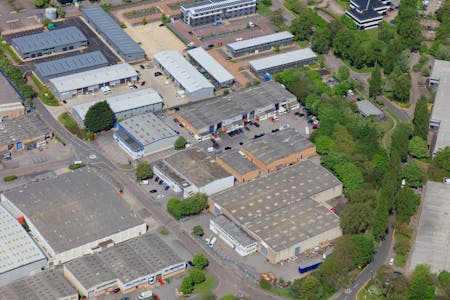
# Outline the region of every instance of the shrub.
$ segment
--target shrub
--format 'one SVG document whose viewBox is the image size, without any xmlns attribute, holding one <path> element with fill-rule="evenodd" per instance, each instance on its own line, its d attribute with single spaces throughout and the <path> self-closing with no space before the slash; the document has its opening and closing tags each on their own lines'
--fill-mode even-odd
<svg viewBox="0 0 450 300">
<path fill-rule="evenodd" d="M 179 137 L 178 137 L 174 144 L 175 149 L 180 150 L 185 148 L 186 144 L 187 143 L 185 138 L 181 136 Z"/>
<path fill-rule="evenodd" d="M 193 233 L 198 236 L 202 236 L 204 235 L 204 231 L 202 227 L 199 225 L 197 225 L 193 227 Z"/>
<path fill-rule="evenodd" d="M 79 164 L 73 164 L 69 165 L 69 169 L 71 170 L 75 170 L 81 168 L 85 166 L 85 164 L 81 163 Z"/>
<path fill-rule="evenodd" d="M 259 285 L 261 286 L 259 287 L 265 290 L 270 290 L 271 286 L 271 284 L 265 280 L 261 278 L 260 281 Z"/>
<path fill-rule="evenodd" d="M 9 182 L 17 179 L 17 176 L 15 175 L 8 175 L 10 176 L 5 176 L 4 179 L 5 182 Z"/>
<path fill-rule="evenodd" d="M 209 263 L 209 262 L 207 258 L 204 254 L 200 253 L 198 254 L 197 254 L 193 257 L 192 262 L 195 267 L 201 270 L 205 268 Z"/>
</svg>

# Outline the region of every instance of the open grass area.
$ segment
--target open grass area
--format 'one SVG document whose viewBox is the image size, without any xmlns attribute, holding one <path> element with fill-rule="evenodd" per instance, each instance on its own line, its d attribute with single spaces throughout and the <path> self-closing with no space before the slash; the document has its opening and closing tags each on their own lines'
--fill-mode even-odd
<svg viewBox="0 0 450 300">
<path fill-rule="evenodd" d="M 40 80 L 33 74 L 32 73 L 31 77 L 34 83 L 37 87 L 39 90 L 39 97 L 44 103 L 45 104 L 51 106 L 59 106 L 59 102 L 48 88 L 44 86 Z"/>
<path fill-rule="evenodd" d="M 202 283 L 195 286 L 194 294 L 195 293 L 203 293 L 209 291 L 210 291 L 215 287 L 216 283 L 216 278 L 214 275 L 210 274 L 209 273 L 206 277 L 206 280 Z"/>
<path fill-rule="evenodd" d="M 84 128 L 80 128 L 77 123 L 69 113 L 64 113 L 59 116 L 59 120 L 65 127 L 68 130 L 73 134 L 82 139 L 87 140 L 92 140 L 93 138 L 93 133 L 88 130 Z"/>
</svg>

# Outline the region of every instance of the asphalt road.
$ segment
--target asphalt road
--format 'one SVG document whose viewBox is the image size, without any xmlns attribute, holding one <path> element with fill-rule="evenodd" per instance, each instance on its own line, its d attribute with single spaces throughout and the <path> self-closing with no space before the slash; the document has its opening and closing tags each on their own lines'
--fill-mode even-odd
<svg viewBox="0 0 450 300">
<path fill-rule="evenodd" d="M 374 276 L 379 268 L 387 262 L 390 251 L 392 246 L 393 238 L 393 231 L 392 227 L 393 221 L 393 216 L 390 216 L 388 233 L 377 250 L 373 260 L 356 278 L 348 287 L 345 291 L 333 298 L 339 300 L 356 300 L 358 291 Z"/>
</svg>

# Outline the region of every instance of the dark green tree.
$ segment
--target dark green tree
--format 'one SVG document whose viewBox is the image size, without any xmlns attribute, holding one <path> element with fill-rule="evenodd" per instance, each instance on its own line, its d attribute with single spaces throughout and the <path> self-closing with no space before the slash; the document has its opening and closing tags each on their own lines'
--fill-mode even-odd
<svg viewBox="0 0 450 300">
<path fill-rule="evenodd" d="M 202 270 L 209 264 L 207 257 L 204 254 L 200 253 L 194 256 L 192 261 L 194 266 L 199 269 Z"/>
<path fill-rule="evenodd" d="M 184 149 L 186 146 L 187 141 L 186 140 L 183 136 L 179 136 L 181 137 L 178 137 L 174 144 L 175 149 L 180 150 L 180 149 Z"/>
<path fill-rule="evenodd" d="M 290 30 L 297 40 L 301 41 L 309 39 L 309 38 L 312 33 L 312 26 L 313 24 L 311 19 L 308 14 L 304 13 L 301 14 L 301 15 L 292 21 L 290 28 Z"/>
<path fill-rule="evenodd" d="M 435 299 L 435 288 L 430 282 L 430 278 L 431 274 L 428 266 L 424 265 L 417 265 L 410 279 L 409 292 L 409 300 L 430 300 Z"/>
<path fill-rule="evenodd" d="M 343 182 L 346 193 L 350 191 L 358 189 L 362 186 L 364 182 L 364 178 L 360 170 L 357 166 L 350 162 L 346 162 L 339 164 L 335 167 L 335 171 L 338 178 Z"/>
<path fill-rule="evenodd" d="M 360 235 L 355 235 L 351 238 L 354 245 L 356 249 L 356 254 L 355 261 L 357 265 L 362 267 L 366 265 L 371 262 L 374 255 L 374 250 L 375 250 L 373 237 L 366 235 L 358 234 Z"/>
<path fill-rule="evenodd" d="M 334 145 L 335 147 L 335 143 L 333 139 L 328 136 L 322 135 L 324 136 L 319 136 L 315 141 L 316 145 L 316 149 L 317 153 L 322 154 L 327 154 Z"/>
<path fill-rule="evenodd" d="M 178 220 L 182 218 L 185 215 L 184 212 L 183 202 L 176 198 L 171 198 L 167 203 L 167 210 L 174 218 Z"/>
<path fill-rule="evenodd" d="M 205 271 L 195 268 L 194 268 L 190 270 L 189 273 L 193 283 L 195 285 L 199 284 L 205 281 L 206 279 L 205 275 Z"/>
<path fill-rule="evenodd" d="M 414 157 L 419 159 L 428 158 L 429 156 L 428 148 L 427 146 L 427 142 L 420 137 L 419 136 L 415 136 L 409 141 L 408 150 L 409 154 Z"/>
<path fill-rule="evenodd" d="M 396 19 L 397 27 L 397 31 L 401 39 L 402 44 L 404 44 L 408 48 L 412 50 L 419 49 L 422 39 L 420 20 L 416 8 L 413 4 L 411 0 L 401 0 L 401 8 L 398 15 Z M 411 3 L 406 4 L 410 1 Z"/>
<path fill-rule="evenodd" d="M 137 167 L 136 176 L 137 180 L 142 181 L 140 180 L 145 180 L 153 177 L 153 171 L 149 164 L 146 162 L 140 162 Z"/>
<path fill-rule="evenodd" d="M 292 295 L 296 296 L 294 297 L 299 297 L 301 295 L 301 291 L 302 281 L 303 280 L 297 279 L 296 278 L 289 288 Z"/>
<path fill-rule="evenodd" d="M 426 97 L 423 94 L 419 99 L 417 103 L 415 108 L 413 121 L 414 129 L 414 133 L 415 135 L 420 137 L 424 140 L 426 141 L 427 139 L 428 134 L 429 122 L 430 115 L 428 110 Z"/>
<path fill-rule="evenodd" d="M 197 225 L 193 227 L 193 233 L 198 236 L 202 236 L 204 235 L 204 231 L 202 227 L 199 225 Z"/>
<path fill-rule="evenodd" d="M 323 27 L 325 28 L 318 28 L 314 33 L 312 37 L 311 44 L 312 49 L 320 54 L 322 54 L 327 53 L 330 47 L 331 41 L 331 32 L 329 28 L 327 27 Z"/>
<path fill-rule="evenodd" d="M 355 234 L 364 233 L 368 228 L 371 222 L 371 218 L 372 210 L 368 204 L 364 203 L 349 203 L 342 212 L 340 222 L 344 234 Z M 355 191 L 360 191 L 359 189 Z"/>
<path fill-rule="evenodd" d="M 399 76 L 397 76 L 393 79 L 392 84 L 393 92 L 395 100 L 405 103 L 409 102 L 410 91 L 411 85 L 411 77 L 408 73 L 404 73 Z"/>
<path fill-rule="evenodd" d="M 420 203 L 420 197 L 409 188 L 405 187 L 400 190 L 396 196 L 396 205 L 397 219 L 402 222 L 409 223 L 410 218 L 414 215 Z"/>
<path fill-rule="evenodd" d="M 85 117 L 84 123 L 86 128 L 94 132 L 97 132 L 110 129 L 113 125 L 115 121 L 115 117 L 113 112 L 109 104 L 105 101 L 101 101 L 91 106 L 88 110 Z"/>
<path fill-rule="evenodd" d="M 393 133 L 391 137 L 391 152 L 394 152 L 399 155 L 402 161 L 406 161 L 408 152 L 409 138 L 412 132 L 412 131 L 409 125 L 405 123 L 400 123 L 396 128 Z"/>
<path fill-rule="evenodd" d="M 308 275 L 303 281 L 301 285 L 300 292 L 302 299 L 309 300 L 313 300 L 320 299 L 323 295 L 323 290 L 321 285 L 319 281 L 315 276 L 311 275 Z"/>
<path fill-rule="evenodd" d="M 381 92 L 382 88 L 382 78 L 380 66 L 376 65 L 374 70 L 372 71 L 371 76 L 369 80 L 369 97 L 374 97 L 378 96 Z"/>
<path fill-rule="evenodd" d="M 424 172 L 418 165 L 413 162 L 408 162 L 410 163 L 405 164 L 402 169 L 402 176 L 406 181 L 406 185 L 413 188 L 419 188 L 417 187 L 423 186 L 422 185 L 424 181 Z"/>
<path fill-rule="evenodd" d="M 387 204 L 385 203 L 389 200 L 379 197 L 377 200 L 376 208 L 375 208 L 372 227 L 372 234 L 375 240 L 379 241 L 380 240 L 385 236 L 388 229 L 389 221 L 389 208 Z"/>
<path fill-rule="evenodd" d="M 184 277 L 182 282 L 181 285 L 180 289 L 183 294 L 187 295 L 193 292 L 194 288 L 194 284 L 191 277 L 189 276 L 185 276 L 187 277 Z"/>
</svg>

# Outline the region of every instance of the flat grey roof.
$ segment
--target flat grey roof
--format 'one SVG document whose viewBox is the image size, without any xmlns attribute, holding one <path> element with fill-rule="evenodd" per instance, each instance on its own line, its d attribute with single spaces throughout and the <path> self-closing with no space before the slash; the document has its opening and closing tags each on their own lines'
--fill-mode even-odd
<svg viewBox="0 0 450 300">
<path fill-rule="evenodd" d="M 220 215 L 210 219 L 226 232 L 232 236 L 240 244 L 245 247 L 255 243 L 256 241 L 253 239 L 246 233 L 235 224 L 223 215 Z"/>
<path fill-rule="evenodd" d="M 15 47 L 23 53 L 28 53 L 46 49 L 54 47 L 58 47 L 66 45 L 80 42 L 87 41 L 86 36 L 77 28 L 73 26 L 65 28 L 42 32 L 40 33 L 13 38 L 11 42 Z"/>
<path fill-rule="evenodd" d="M 163 101 L 158 92 L 150 88 L 142 89 L 128 93 L 122 94 L 107 98 L 80 104 L 73 106 L 73 110 L 77 112 L 80 117 L 84 120 L 86 114 L 90 107 L 95 104 L 102 101 L 107 101 L 111 108 L 114 113 L 117 113 L 141 107 L 155 104 L 164 102 Z"/>
<path fill-rule="evenodd" d="M 219 158 L 221 159 L 234 170 L 240 174 L 243 175 L 247 173 L 255 170 L 259 170 L 259 168 L 249 160 L 247 158 L 240 154 L 238 150 L 229 150 L 220 155 Z"/>
<path fill-rule="evenodd" d="M 49 61 L 41 63 L 35 64 L 35 67 L 41 76 L 48 78 L 49 77 L 54 77 L 60 74 L 64 74 L 70 72 L 74 73 L 80 70 L 88 68 L 95 68 L 95 66 L 107 66 L 109 63 L 101 51 L 95 51 L 82 54 L 67 57 Z"/>
<path fill-rule="evenodd" d="M 0 72 L 0 109 L 4 106 L 7 107 L 11 105 L 17 106 L 18 108 L 19 103 L 22 107 L 22 100 L 20 96 L 10 83 L 3 72 Z"/>
<path fill-rule="evenodd" d="M 187 92 L 192 93 L 204 88 L 214 88 L 211 82 L 210 82 L 193 66 L 178 52 L 174 50 L 168 50 L 159 52 L 154 55 L 154 59 L 166 69 L 175 80 L 184 88 Z"/>
<path fill-rule="evenodd" d="M 0 274 L 6 273 L 10 271 L 32 263 L 38 261 L 47 259 L 45 256 L 20 223 L 0 204 Z"/>
<path fill-rule="evenodd" d="M 21 142 L 27 139 L 33 138 L 37 138 L 42 136 L 50 135 L 51 131 L 43 121 L 35 113 L 31 113 L 6 121 L 2 122 L 0 128 L 0 145 L 12 144 L 14 143 Z"/>
<path fill-rule="evenodd" d="M 412 252 L 410 270 L 414 269 L 418 264 L 426 264 L 430 266 L 433 273 L 437 273 L 443 270 L 450 271 L 450 184 L 428 181 L 426 187 L 421 209 L 419 223 L 416 237 Z"/>
<path fill-rule="evenodd" d="M 293 38 L 295 37 L 289 32 L 287 31 L 283 31 L 285 32 L 280 32 L 261 36 L 253 38 L 235 42 L 227 44 L 227 46 L 235 51 L 248 48 L 257 46 L 262 45 L 267 43 L 271 43 L 286 39 Z"/>
<path fill-rule="evenodd" d="M 240 147 L 252 154 L 257 159 L 266 165 L 295 153 L 297 153 L 309 148 L 316 146 L 306 138 L 292 128 L 281 130 L 272 134 L 267 134 L 263 137 L 256 140 L 251 140 Z"/>
<path fill-rule="evenodd" d="M 100 7 L 91 7 L 82 9 L 83 15 L 91 22 L 100 29 L 102 34 L 121 51 L 124 55 L 130 55 L 140 53 L 144 54 L 144 50 L 122 29 L 117 22 Z"/>
<path fill-rule="evenodd" d="M 124 284 L 147 275 L 156 273 L 168 267 L 184 262 L 172 248 L 171 248 L 156 234 L 148 233 L 109 248 L 99 253 L 83 257 L 66 263 L 65 266 L 81 283 L 84 287 L 89 288 L 107 281 L 118 279 Z"/>
<path fill-rule="evenodd" d="M 140 143 L 144 146 L 151 144 L 164 139 L 171 138 L 178 136 L 178 134 L 163 121 L 156 116 L 155 114 L 151 113 L 131 117 L 119 123 L 121 126 Z"/>
<path fill-rule="evenodd" d="M 138 219 L 124 199 L 118 194 L 118 188 L 113 186 L 106 178 L 95 169 L 89 167 L 86 167 L 63 174 L 54 178 L 12 189 L 4 193 L 5 197 L 21 211 L 34 225 L 51 247 L 58 253 L 69 250 L 88 243 L 140 225 L 145 222 Z"/>
<path fill-rule="evenodd" d="M 190 183 L 180 174 L 179 174 L 169 166 L 165 163 L 162 161 L 157 161 L 153 163 L 154 167 L 156 167 L 161 170 L 164 174 L 179 184 L 184 188 L 189 187 Z"/>
<path fill-rule="evenodd" d="M 224 169 L 211 157 L 204 151 L 198 148 L 194 147 L 181 151 L 179 151 L 172 155 L 163 159 L 163 161 L 173 169 L 198 187 L 201 187 L 214 181 L 220 179 L 232 176 Z"/>
<path fill-rule="evenodd" d="M 31 276 L 25 277 L 0 288 L 0 300 L 18 300 L 31 299 L 36 300 L 59 299 L 65 299 L 71 297 L 77 297 L 77 292 L 64 277 L 62 273 L 55 269 L 50 269 Z"/>
<path fill-rule="evenodd" d="M 218 62 L 205 50 L 201 47 L 200 47 L 187 51 L 188 55 L 194 60 L 212 76 L 217 82 L 221 83 L 234 80 L 234 77 Z"/>
<path fill-rule="evenodd" d="M 97 86 L 97 85 L 128 78 L 137 77 L 136 70 L 128 64 L 124 63 L 123 64 L 119 64 L 105 67 L 93 70 L 86 71 L 64 76 L 51 79 L 48 81 L 54 86 L 56 90 L 60 93 L 66 92 L 93 86 Z"/>
<path fill-rule="evenodd" d="M 329 211 L 326 207 L 312 199 L 317 194 L 342 184 L 324 168 L 310 161 L 306 160 L 296 165 L 288 167 L 280 171 L 271 173 L 265 177 L 260 177 L 250 182 L 232 188 L 209 197 L 211 200 L 219 205 L 229 213 L 243 226 L 257 235 L 271 246 L 273 250 L 278 251 L 323 232 L 339 227 L 339 218 Z"/>
<path fill-rule="evenodd" d="M 241 4 L 254 3 L 256 6 L 256 0 L 206 0 L 208 1 L 203 1 L 189 4 L 181 6 L 180 8 L 185 11 L 189 11 L 194 14 L 205 12 L 212 10 L 222 9 L 225 8 L 230 7 Z"/>
<path fill-rule="evenodd" d="M 435 98 L 432 112 L 430 121 L 440 122 L 439 130 L 437 136 L 434 152 L 436 152 L 440 149 L 450 146 L 450 103 L 449 99 L 450 91 L 450 62 L 447 61 L 435 60 L 431 77 L 429 78 L 439 78 L 439 86 L 435 94 Z"/>
<path fill-rule="evenodd" d="M 306 49 L 302 49 L 285 53 L 275 55 L 260 59 L 254 60 L 249 62 L 252 68 L 257 71 L 273 68 L 279 66 L 312 59 L 317 57 L 315 53 L 309 48 L 304 48 Z"/>
<path fill-rule="evenodd" d="M 382 111 L 372 103 L 368 100 L 363 100 L 361 101 L 357 101 L 356 103 L 358 110 L 362 115 L 367 116 L 375 115 L 376 116 L 384 115 L 383 111 Z"/>
<path fill-rule="evenodd" d="M 225 96 L 221 96 L 206 100 L 189 104 L 181 107 L 177 113 L 194 127 L 200 129 L 240 115 L 266 107 L 273 104 L 286 101 L 289 102 L 296 101 L 296 97 L 284 88 L 278 83 L 274 81 L 262 83 L 259 85 L 237 91 Z"/>
</svg>

